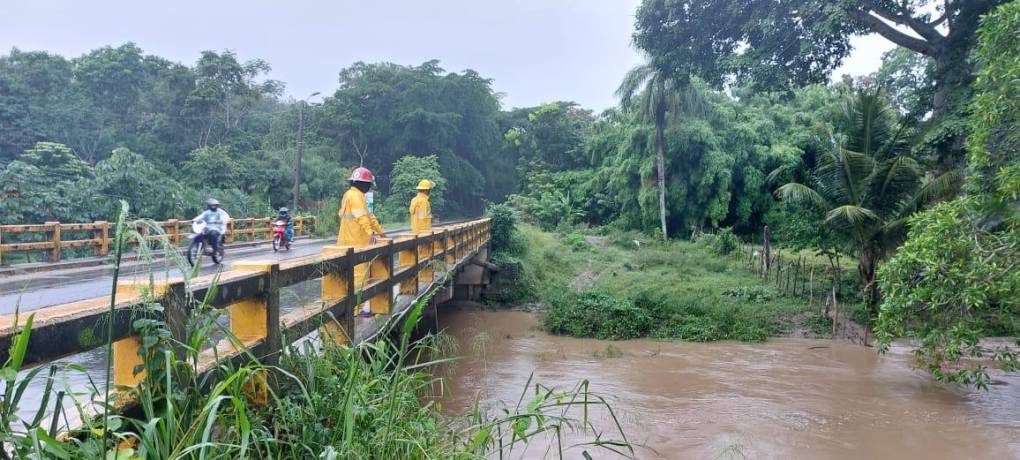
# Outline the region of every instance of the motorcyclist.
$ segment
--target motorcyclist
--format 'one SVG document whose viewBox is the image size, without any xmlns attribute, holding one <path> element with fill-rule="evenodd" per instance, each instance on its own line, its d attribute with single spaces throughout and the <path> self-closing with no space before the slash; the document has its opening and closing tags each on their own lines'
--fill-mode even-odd
<svg viewBox="0 0 1020 460">
<path fill-rule="evenodd" d="M 203 221 L 206 223 L 205 234 L 214 252 L 218 251 L 224 235 L 225 235 L 230 218 L 227 212 L 219 208 L 220 202 L 214 198 L 208 198 L 205 203 L 208 208 L 192 221 Z"/>
<path fill-rule="evenodd" d="M 286 222 L 286 228 L 284 234 L 289 244 L 294 241 L 294 222 L 292 218 L 289 214 L 289 209 L 286 207 L 281 207 L 279 210 L 279 214 L 274 218 L 274 222 L 282 221 Z"/>
</svg>

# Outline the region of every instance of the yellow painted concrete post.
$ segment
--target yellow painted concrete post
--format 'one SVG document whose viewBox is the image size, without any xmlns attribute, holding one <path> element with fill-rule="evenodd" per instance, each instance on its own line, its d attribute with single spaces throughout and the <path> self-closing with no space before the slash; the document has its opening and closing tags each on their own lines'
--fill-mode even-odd
<svg viewBox="0 0 1020 460">
<path fill-rule="evenodd" d="M 431 263 L 433 256 L 434 247 L 433 243 L 430 239 L 434 233 L 433 230 L 425 233 L 420 234 L 418 237 L 426 241 L 417 245 L 418 257 L 418 262 L 427 262 L 418 275 L 419 282 L 430 282 L 434 280 L 434 271 Z"/>
<path fill-rule="evenodd" d="M 54 222 L 45 222 L 45 225 L 50 228 L 49 235 L 49 239 L 52 244 L 52 247 L 49 254 L 49 261 L 55 263 L 60 261 L 61 255 L 61 231 L 60 222 L 52 221 Z"/>
<path fill-rule="evenodd" d="M 464 244 L 466 240 L 465 236 L 466 232 L 465 225 L 458 225 L 458 234 L 456 238 L 456 242 L 457 248 L 456 253 L 456 261 L 460 261 L 464 256 L 466 250 L 466 246 Z"/>
<path fill-rule="evenodd" d="M 141 340 L 139 336 L 132 336 L 113 342 L 113 384 L 121 386 L 134 386 L 141 382 L 144 378 L 145 374 L 144 370 L 137 374 L 134 371 L 136 367 L 142 365 L 143 361 L 140 354 Z"/>
<path fill-rule="evenodd" d="M 418 256 L 417 246 L 413 246 L 409 248 L 398 252 L 398 262 L 397 266 L 398 272 L 409 269 L 417 271 Z M 418 274 L 414 273 L 411 277 L 405 280 L 400 283 L 400 294 L 405 295 L 416 295 L 418 291 Z M 417 235 L 410 233 L 404 233 L 396 237 L 394 243 L 415 240 Z"/>
<path fill-rule="evenodd" d="M 231 270 L 266 273 L 269 278 L 265 284 L 264 292 L 259 297 L 243 299 L 229 305 L 230 332 L 244 345 L 248 346 L 260 339 L 264 340 L 266 353 L 273 363 L 278 362 L 278 353 L 281 346 L 280 339 L 278 280 L 274 280 L 278 273 L 278 264 L 272 261 L 242 261 L 231 264 Z M 268 374 L 265 369 L 259 369 L 248 375 L 242 389 L 249 403 L 261 406 L 267 405 L 269 391 Z"/>
<path fill-rule="evenodd" d="M 446 235 L 443 240 L 444 244 L 445 261 L 448 266 L 448 270 L 450 270 L 456 262 L 455 242 L 453 234 L 456 230 L 455 226 L 447 228 Z"/>
<path fill-rule="evenodd" d="M 230 329 L 233 335 L 246 345 L 256 340 L 266 337 L 268 332 L 268 311 L 267 296 L 243 299 L 229 305 L 228 309 L 229 313 Z M 231 270 L 267 273 L 271 273 L 274 263 L 271 261 L 239 261 L 231 265 Z"/>
<path fill-rule="evenodd" d="M 379 238 L 377 244 L 384 245 L 384 251 L 380 256 L 371 261 L 369 269 L 367 284 L 371 284 L 388 279 L 392 276 L 393 258 L 392 247 L 393 239 L 389 238 Z M 389 314 L 393 303 L 393 293 L 391 288 L 377 294 L 370 299 L 370 311 L 375 314 Z"/>
<path fill-rule="evenodd" d="M 115 385 L 130 386 L 136 385 L 143 380 L 145 375 L 144 370 L 136 375 L 134 369 L 144 363 L 140 354 L 141 340 L 139 336 L 131 336 L 113 342 L 113 379 Z M 178 280 L 159 281 L 133 280 L 119 280 L 117 287 L 117 298 L 132 297 L 148 297 L 156 299 L 164 298 L 170 285 Z"/>
<path fill-rule="evenodd" d="M 354 290 L 355 283 L 353 279 L 354 274 L 349 263 L 346 258 L 342 263 L 330 265 L 328 272 L 323 276 L 321 284 L 321 299 L 327 304 L 334 304 L 347 298 Z M 345 345 L 349 344 L 354 334 L 353 312 L 347 309 L 342 316 L 335 318 L 337 323 L 331 319 L 325 320 L 319 330 L 320 338 L 331 340 L 336 345 Z M 324 246 L 321 251 L 322 256 L 328 257 L 343 256 L 349 258 L 355 249 L 351 246 Z"/>
<path fill-rule="evenodd" d="M 351 274 L 341 270 L 340 267 L 336 267 L 336 271 L 327 273 L 323 276 L 321 288 L 321 298 L 324 300 L 340 300 L 345 298 L 349 295 L 347 279 Z M 335 256 L 348 256 L 353 253 L 353 246 L 339 246 L 331 245 L 325 246 L 321 249 L 321 254 L 328 257 Z"/>
</svg>

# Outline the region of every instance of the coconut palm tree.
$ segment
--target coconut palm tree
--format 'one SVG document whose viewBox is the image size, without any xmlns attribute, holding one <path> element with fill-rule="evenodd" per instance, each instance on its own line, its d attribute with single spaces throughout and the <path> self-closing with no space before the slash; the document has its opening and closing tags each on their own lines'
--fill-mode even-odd
<svg viewBox="0 0 1020 460">
<path fill-rule="evenodd" d="M 653 123 L 655 128 L 656 167 L 661 229 L 664 239 L 668 239 L 666 200 L 665 162 L 666 140 L 665 132 L 668 122 L 673 121 L 687 109 L 693 93 L 689 89 L 686 79 L 676 78 L 649 63 L 634 67 L 628 72 L 616 92 L 621 99 L 621 105 L 624 111 L 635 111 L 641 123 Z"/>
<path fill-rule="evenodd" d="M 906 234 L 906 218 L 923 204 L 950 195 L 958 182 L 957 172 L 934 179 L 926 179 L 922 168 L 908 153 L 908 145 L 902 138 L 903 129 L 883 93 L 879 89 L 859 90 L 846 101 L 841 119 L 836 122 L 838 134 L 829 134 L 831 148 L 821 152 L 808 176 L 809 184 L 790 182 L 778 188 L 775 195 L 781 199 L 809 203 L 821 212 L 824 223 L 840 238 L 848 251 L 857 257 L 860 283 L 870 304 L 875 305 L 878 298 L 876 276 L 878 265 L 899 246 Z M 774 177 L 782 172 L 777 170 L 770 176 Z"/>
</svg>

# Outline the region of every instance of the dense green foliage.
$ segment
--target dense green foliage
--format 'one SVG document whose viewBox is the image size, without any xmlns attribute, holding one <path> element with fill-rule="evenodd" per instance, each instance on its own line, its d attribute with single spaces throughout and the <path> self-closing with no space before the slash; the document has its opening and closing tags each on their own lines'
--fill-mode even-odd
<svg viewBox="0 0 1020 460">
<path fill-rule="evenodd" d="M 814 208 L 837 244 L 843 244 L 844 251 L 857 257 L 861 285 L 867 290 L 872 301 L 877 300 L 876 267 L 901 243 L 905 230 L 903 220 L 928 197 L 946 195 L 945 191 L 932 192 L 931 188 L 946 183 L 935 179 L 929 187 L 921 187 L 922 168 L 909 154 L 899 136 L 901 132 L 892 109 L 878 90 L 860 92 L 846 102 L 845 109 L 837 120 L 843 138 L 833 139 L 833 145 L 816 157 L 806 183 L 790 182 L 779 188 L 775 193 L 784 199 L 796 201 Z M 775 170 L 778 176 L 787 172 L 782 168 Z"/>
<path fill-rule="evenodd" d="M 930 106 L 934 115 L 921 136 L 924 151 L 946 168 L 951 168 L 963 161 L 962 149 L 968 130 L 966 111 L 974 71 L 969 54 L 975 42 L 979 18 L 1007 0 L 879 0 L 845 1 L 812 0 L 741 2 L 722 0 L 644 0 L 637 13 L 635 43 L 651 55 L 655 66 L 675 72 L 677 78 L 695 75 L 716 84 L 734 80 L 763 89 L 784 89 L 803 84 L 823 82 L 851 53 L 850 38 L 875 32 L 903 49 L 931 59 L 934 63 L 926 78 L 932 83 Z M 889 24 L 899 24 L 910 31 L 895 28 Z"/>
<path fill-rule="evenodd" d="M 909 238 L 896 256 L 881 270 L 881 281 L 885 296 L 877 327 L 878 338 L 885 347 L 897 336 L 908 335 L 920 340 L 917 353 L 920 360 L 938 379 L 987 386 L 989 379 L 985 365 L 968 359 L 991 357 L 1008 370 L 1018 369 L 1017 351 L 981 342 L 983 336 L 1009 335 L 1020 336 L 1020 219 L 1020 134 L 1020 104 L 1015 97 L 1020 91 L 1020 63 L 1017 59 L 1017 31 L 1020 27 L 1020 3 L 1012 2 L 986 18 L 980 32 L 981 44 L 976 54 L 982 66 L 977 82 L 973 110 L 974 132 L 969 141 L 968 171 L 965 196 L 911 218 Z"/>
<path fill-rule="evenodd" d="M 242 61 L 233 52 L 204 52 L 193 67 L 145 54 L 138 46 L 130 43 L 117 47 L 103 47 L 72 60 L 44 52 L 25 52 L 15 49 L 0 57 L 0 175 L 4 176 L 5 208 L 3 223 L 110 219 L 118 199 L 128 199 L 137 211 L 156 219 L 187 217 L 200 209 L 205 196 L 217 196 L 233 216 L 265 215 L 281 205 L 290 204 L 299 122 L 305 124 L 300 195 L 303 207 L 330 206 L 346 189 L 346 176 L 361 162 L 375 171 L 383 196 L 409 198 L 394 169 L 402 156 L 435 157 L 441 177 L 447 178 L 433 204 L 438 212 L 455 215 L 480 214 L 483 198 L 497 202 L 514 189 L 515 155 L 508 154 L 503 135 L 513 115 L 503 113 L 489 81 L 472 71 L 448 74 L 433 60 L 419 66 L 357 63 L 340 72 L 339 88 L 320 105 L 281 99 L 283 83 L 266 79 L 270 64 L 260 60 Z M 83 196 L 96 197 L 89 202 L 71 199 Z"/>
<path fill-rule="evenodd" d="M 446 208 L 445 196 L 447 189 L 447 180 L 443 177 L 436 155 L 422 157 L 406 156 L 399 159 L 394 163 L 391 178 L 391 193 L 377 210 L 379 217 L 389 221 L 407 221 L 409 217 L 408 212 L 410 201 L 417 192 L 416 188 L 421 180 L 427 179 L 433 182 L 433 187 L 430 194 L 430 205 L 434 215 L 444 215 Z"/>
</svg>

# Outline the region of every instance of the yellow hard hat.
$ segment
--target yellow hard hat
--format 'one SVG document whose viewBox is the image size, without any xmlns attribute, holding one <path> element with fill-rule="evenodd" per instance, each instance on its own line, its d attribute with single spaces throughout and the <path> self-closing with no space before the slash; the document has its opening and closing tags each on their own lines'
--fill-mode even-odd
<svg viewBox="0 0 1020 460">
<path fill-rule="evenodd" d="M 428 190 L 432 189 L 434 185 L 433 184 L 430 180 L 426 179 L 422 179 L 418 184 L 416 188 L 418 190 Z"/>
</svg>

